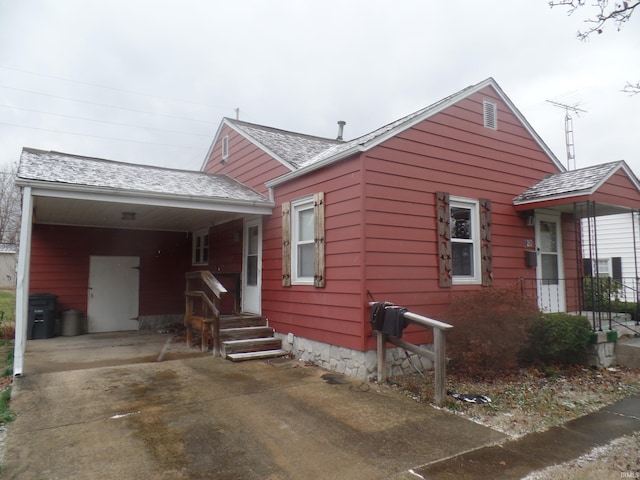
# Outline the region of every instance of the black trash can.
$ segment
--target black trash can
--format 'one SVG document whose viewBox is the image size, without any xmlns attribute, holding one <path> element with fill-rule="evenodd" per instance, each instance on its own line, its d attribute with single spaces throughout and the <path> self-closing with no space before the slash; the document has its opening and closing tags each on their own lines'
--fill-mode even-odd
<svg viewBox="0 0 640 480">
<path fill-rule="evenodd" d="M 57 296 L 52 294 L 29 294 L 28 325 L 27 340 L 51 338 L 55 336 L 56 326 L 56 314 Z"/>
</svg>

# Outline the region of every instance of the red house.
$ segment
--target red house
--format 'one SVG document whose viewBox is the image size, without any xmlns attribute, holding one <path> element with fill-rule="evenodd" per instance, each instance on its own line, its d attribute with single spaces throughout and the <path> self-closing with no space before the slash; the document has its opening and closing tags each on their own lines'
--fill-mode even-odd
<svg viewBox="0 0 640 480">
<path fill-rule="evenodd" d="M 321 138 L 223 118 L 200 172 L 187 172 L 28 150 L 23 152 L 17 180 L 24 191 L 23 226 L 19 261 L 16 372 L 21 373 L 27 326 L 27 292 L 45 292 L 57 295 L 58 308 L 87 311 L 89 332 L 123 329 L 174 321 L 184 315 L 184 279 L 186 271 L 209 270 L 228 289 L 221 313 L 250 313 L 264 316 L 288 350 L 301 358 L 364 379 L 375 370 L 375 340 L 368 322 L 370 300 L 386 300 L 428 317 L 440 317 L 456 294 L 489 286 L 518 284 L 536 295 L 542 310 L 573 311 L 581 309 L 580 218 L 637 209 L 640 204 L 640 183 L 623 162 L 567 172 L 494 80 L 490 78 L 359 138 L 344 142 L 341 121 L 337 139 Z M 130 290 L 130 311 L 114 311 L 112 300 Z M 406 337 L 421 344 L 429 340 L 409 328 Z"/>
</svg>

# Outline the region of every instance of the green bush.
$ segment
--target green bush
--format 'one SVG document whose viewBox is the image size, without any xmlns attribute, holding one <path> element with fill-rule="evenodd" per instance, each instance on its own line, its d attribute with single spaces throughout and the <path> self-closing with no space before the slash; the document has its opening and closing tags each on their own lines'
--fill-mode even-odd
<svg viewBox="0 0 640 480">
<path fill-rule="evenodd" d="M 580 363 L 585 362 L 592 331 L 589 321 L 585 317 L 563 313 L 548 313 L 543 315 L 530 327 L 530 334 L 531 342 L 529 348 L 525 350 L 525 357 L 529 362 L 542 364 L 555 363 L 567 364 L 574 363 Z"/>
<path fill-rule="evenodd" d="M 454 296 L 445 319 L 455 327 L 447 333 L 447 356 L 451 358 L 448 367 L 457 372 L 479 378 L 491 378 L 518 368 L 521 352 L 529 343 L 529 330 L 541 314 L 534 299 L 523 295 L 520 289 L 515 285 L 511 287 L 491 287 Z"/>
</svg>

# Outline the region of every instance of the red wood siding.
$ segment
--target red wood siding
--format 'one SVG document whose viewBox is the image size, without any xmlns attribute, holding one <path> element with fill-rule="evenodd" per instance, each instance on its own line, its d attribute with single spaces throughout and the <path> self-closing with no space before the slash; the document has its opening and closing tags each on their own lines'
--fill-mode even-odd
<svg viewBox="0 0 640 480">
<path fill-rule="evenodd" d="M 640 204 L 640 193 L 623 170 L 620 169 L 610 177 L 597 191 L 592 197 L 593 201 L 613 205 L 625 206 L 636 210 Z"/>
<path fill-rule="evenodd" d="M 425 316 L 440 317 L 457 294 L 483 287 L 479 285 L 439 288 L 438 267 L 435 191 L 444 191 L 455 196 L 490 200 L 492 213 L 492 255 L 495 286 L 513 284 L 524 278 L 534 280 L 536 271 L 525 266 L 525 242 L 535 240 L 534 228 L 526 225 L 525 217 L 516 213 L 512 199 L 549 173 L 557 173 L 558 169 L 491 87 L 482 90 L 362 154 L 341 161 L 278 186 L 274 190 L 276 209 L 263 223 L 263 311 L 277 331 L 332 344 L 361 350 L 375 347 L 368 321 L 368 290 L 379 300 L 388 300 Z M 325 192 L 326 287 L 300 286 L 282 287 L 281 203 L 319 192 Z M 230 134 L 230 159 L 227 165 L 220 164 L 220 146 L 215 147 L 205 171 L 228 174 L 262 192 L 264 181 L 286 173 L 286 169 L 226 128 L 221 135 Z M 498 130 L 483 127 L 483 102 L 486 97 L 498 104 Z M 427 340 L 425 335 L 408 330 L 409 341 Z M 572 237 L 567 229 L 564 244 L 570 249 Z M 235 159 L 234 151 L 245 153 Z M 565 266 L 573 263 L 567 256 Z"/>
<path fill-rule="evenodd" d="M 266 153 L 261 149 L 231 128 L 224 126 L 203 170 L 208 173 L 225 174 L 250 187 L 268 197 L 269 193 L 264 183 L 291 171 L 289 169 Z M 222 153 L 221 148 L 222 138 L 227 134 L 229 138 L 229 155 L 226 163 L 222 164 Z"/>
<path fill-rule="evenodd" d="M 191 254 L 191 239 L 182 233 L 156 232 L 39 225 L 34 225 L 32 239 L 30 293 L 51 293 L 58 296 L 58 306 L 60 310 L 77 309 L 87 313 L 87 297 L 89 277 L 89 259 L 91 255 L 110 256 L 140 256 L 140 315 L 177 314 L 184 312 L 184 273 L 189 270 Z"/>
<path fill-rule="evenodd" d="M 235 303 L 240 301 L 240 280 L 242 271 L 243 251 L 243 221 L 239 219 L 210 228 L 209 236 L 209 265 L 205 267 L 201 266 L 194 266 L 193 270 L 209 269 L 223 285 L 229 292 L 221 297 L 221 313 L 225 314 L 234 312 Z"/>
<path fill-rule="evenodd" d="M 356 349 L 363 349 L 362 292 L 361 196 L 360 187 L 360 162 L 356 157 L 316 172 L 303 178 L 286 183 L 276 189 L 276 201 L 278 205 L 271 217 L 265 219 L 263 226 L 263 287 L 262 302 L 263 314 L 269 318 L 270 324 L 280 333 L 292 333 L 297 336 Z M 282 266 L 281 203 L 303 197 L 321 191 L 325 192 L 325 198 L 326 288 L 303 285 L 282 286 Z"/>
<path fill-rule="evenodd" d="M 489 88 L 466 99 L 367 152 L 365 185 L 366 263 L 365 271 L 366 287 L 380 299 L 392 301 L 420 314 L 436 318 L 442 315 L 456 294 L 481 287 L 455 285 L 449 288 L 440 288 L 438 284 L 437 235 L 435 192 L 445 191 L 452 195 L 475 199 L 486 198 L 492 201 L 492 254 L 495 285 L 514 284 L 521 278 L 535 278 L 535 268 L 526 268 L 524 259 L 525 241 L 535 239 L 534 228 L 527 226 L 524 217 L 518 216 L 512 203 L 513 198 L 547 174 L 558 172 L 557 168 L 538 146 L 518 120 Z M 482 98 L 490 98 L 498 104 L 498 131 L 483 127 Z"/>
<path fill-rule="evenodd" d="M 579 282 L 581 282 L 580 271 L 581 267 L 578 265 L 581 249 L 580 240 L 576 238 L 576 223 L 572 220 L 573 215 L 569 214 L 562 214 L 561 218 L 562 222 L 562 241 L 564 268 L 564 277 L 566 280 L 566 287 L 565 291 L 566 297 L 566 310 L 570 312 L 580 310 L 580 289 Z"/>
</svg>

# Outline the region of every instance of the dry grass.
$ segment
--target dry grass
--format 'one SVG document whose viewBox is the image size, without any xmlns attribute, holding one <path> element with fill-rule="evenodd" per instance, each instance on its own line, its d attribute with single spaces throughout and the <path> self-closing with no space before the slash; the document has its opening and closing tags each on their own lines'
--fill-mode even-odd
<svg viewBox="0 0 640 480">
<path fill-rule="evenodd" d="M 497 379 L 480 381 L 453 374 L 448 375 L 447 389 L 453 392 L 465 394 L 482 394 L 491 398 L 493 402 L 485 404 L 470 404 L 448 397 L 443 408 L 500 431 L 514 438 L 537 431 L 541 431 L 597 410 L 607 405 L 640 393 L 640 371 L 623 367 L 599 370 L 573 365 L 560 370 L 541 371 L 533 368 L 522 369 L 511 375 Z M 430 402 L 433 397 L 431 376 L 414 375 L 393 378 L 400 389 L 420 402 Z"/>
<path fill-rule="evenodd" d="M 533 368 L 520 370 L 512 375 L 497 379 L 480 381 L 449 373 L 447 385 L 449 391 L 466 394 L 480 394 L 489 396 L 493 402 L 485 404 L 470 404 L 448 397 L 443 408 L 481 424 L 502 432 L 514 438 L 530 433 L 544 430 L 595 411 L 625 398 L 640 394 L 640 370 L 621 367 L 599 370 L 578 366 L 559 369 L 550 369 L 544 372 Z M 624 474 L 628 474 L 627 478 L 640 478 L 640 435 L 620 438 L 606 447 L 599 448 L 580 458 L 568 463 L 538 472 L 528 478 L 532 480 L 563 480 L 624 478 Z M 432 381 L 428 373 L 427 377 L 420 375 L 397 377 L 392 379 L 400 390 L 420 402 L 431 402 L 433 398 Z"/>
</svg>

